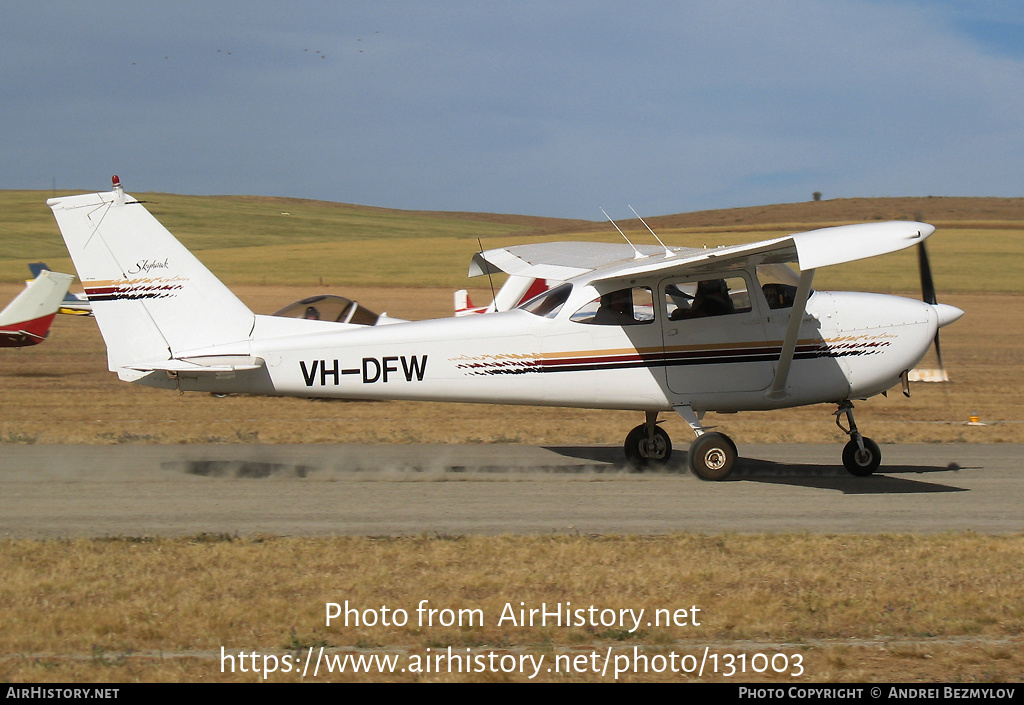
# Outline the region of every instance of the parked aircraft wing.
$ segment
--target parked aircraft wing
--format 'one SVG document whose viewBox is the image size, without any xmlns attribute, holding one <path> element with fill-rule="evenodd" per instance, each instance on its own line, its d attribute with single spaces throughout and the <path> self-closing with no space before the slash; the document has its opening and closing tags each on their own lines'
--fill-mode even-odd
<svg viewBox="0 0 1024 705">
<path fill-rule="evenodd" d="M 56 314 L 61 301 L 74 278 L 73 275 L 47 271 L 42 273 L 8 305 L 0 313 L 0 347 L 18 347 L 36 344 L 44 339 Z"/>
<path fill-rule="evenodd" d="M 0 312 L 0 325 L 7 325 L 31 320 L 54 314 L 74 278 L 73 275 L 47 271 L 43 273 L 35 280 Z"/>
</svg>

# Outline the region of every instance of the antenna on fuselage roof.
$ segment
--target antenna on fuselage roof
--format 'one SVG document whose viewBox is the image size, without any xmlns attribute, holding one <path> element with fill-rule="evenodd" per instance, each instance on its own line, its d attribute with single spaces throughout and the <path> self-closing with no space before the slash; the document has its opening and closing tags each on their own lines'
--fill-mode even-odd
<svg viewBox="0 0 1024 705">
<path fill-rule="evenodd" d="M 628 205 L 630 209 L 643 224 L 657 241 L 664 249 L 666 258 L 674 256 L 676 253 L 669 249 L 661 239 L 631 205 Z"/>
<path fill-rule="evenodd" d="M 645 257 L 628 238 L 610 216 L 606 212 L 603 207 L 598 207 L 619 233 L 634 250 L 635 254 L 634 259 L 639 259 Z"/>
</svg>

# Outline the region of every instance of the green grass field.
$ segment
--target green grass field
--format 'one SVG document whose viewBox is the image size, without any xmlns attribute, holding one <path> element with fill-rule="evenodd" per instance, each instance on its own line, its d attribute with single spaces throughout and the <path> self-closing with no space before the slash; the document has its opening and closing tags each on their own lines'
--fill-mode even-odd
<svg viewBox="0 0 1024 705">
<path fill-rule="evenodd" d="M 343 289 L 347 286 L 487 287 L 484 281 L 469 282 L 465 275 L 471 255 L 479 248 L 477 238 L 487 248 L 537 241 L 572 240 L 622 241 L 610 224 L 508 215 L 400 211 L 297 199 L 202 196 L 134 193 L 158 219 L 228 285 L 320 284 Z M 936 283 L 940 293 L 1021 293 L 1024 276 L 1024 199 L 941 199 L 962 201 L 962 211 L 972 218 L 935 221 L 939 229 L 928 243 Z M 734 226 L 713 225 L 729 210 L 706 216 L 705 224 L 679 223 L 675 216 L 652 218 L 648 221 L 668 244 L 699 247 L 748 242 L 844 222 L 861 222 L 883 218 L 872 198 L 849 204 L 845 211 L 823 211 L 821 221 L 793 222 L 793 205 L 735 210 Z M 0 231 L 0 282 L 18 282 L 28 275 L 27 262 L 44 260 L 55 270 L 74 271 L 46 202 L 51 193 L 36 191 L 0 191 L 0 212 L 6 213 Z M 911 250 L 822 270 L 814 281 L 818 288 L 898 292 L 913 291 L 919 287 L 915 252 Z M 976 204 L 996 200 L 1009 203 L 1020 211 L 1018 220 L 1010 220 L 1017 210 L 1003 208 L 986 220 Z M 650 243 L 652 238 L 636 220 L 620 224 L 636 241 Z M 921 199 L 906 199 L 910 202 L 883 217 L 913 217 Z"/>
<path fill-rule="evenodd" d="M 388 284 L 403 276 L 422 285 L 445 286 L 463 277 L 470 257 L 478 248 L 476 239 L 530 237 L 574 222 L 532 217 L 410 212 L 295 199 L 243 197 L 204 197 L 163 194 L 132 194 L 145 203 L 148 210 L 228 284 L 268 284 L 315 283 L 322 279 L 339 284 Z M 50 193 L 29 191 L 0 191 L 0 208 L 5 214 L 0 241 L 0 282 L 24 279 L 26 262 L 44 260 L 54 269 L 73 270 L 51 212 L 45 203 Z"/>
</svg>

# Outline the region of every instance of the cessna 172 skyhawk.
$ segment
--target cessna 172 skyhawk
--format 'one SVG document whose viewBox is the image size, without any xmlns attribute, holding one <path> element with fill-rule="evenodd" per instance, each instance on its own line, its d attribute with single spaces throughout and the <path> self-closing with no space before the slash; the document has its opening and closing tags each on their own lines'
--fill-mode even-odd
<svg viewBox="0 0 1024 705">
<path fill-rule="evenodd" d="M 896 251 L 923 242 L 935 229 L 924 223 L 888 222 L 826 228 L 749 244 L 711 249 L 669 248 L 589 243 L 546 243 L 489 250 L 475 255 L 472 272 L 503 270 L 515 276 L 564 282 L 510 310 L 474 316 L 373 325 L 255 315 L 122 188 L 116 176 L 111 191 L 48 200 L 88 295 L 108 351 L 108 365 L 122 380 L 182 391 L 370 399 L 430 400 L 636 410 L 646 417 L 625 439 L 626 457 L 636 468 L 663 465 L 672 453 L 669 435 L 657 425 L 660 412 L 677 412 L 697 435 L 688 452 L 688 466 L 700 478 L 717 481 L 729 476 L 737 457 L 736 445 L 724 434 L 706 430 L 700 422 L 706 411 L 764 410 L 827 402 L 838 404 L 836 423 L 851 437 L 843 452 L 844 465 L 855 475 L 869 475 L 880 465 L 879 447 L 856 429 L 851 401 L 879 394 L 898 384 L 925 354 L 938 330 L 963 314 L 951 306 L 879 294 L 814 291 L 811 286 L 816 268 Z M 784 264 L 796 262 L 799 276 Z"/>
</svg>

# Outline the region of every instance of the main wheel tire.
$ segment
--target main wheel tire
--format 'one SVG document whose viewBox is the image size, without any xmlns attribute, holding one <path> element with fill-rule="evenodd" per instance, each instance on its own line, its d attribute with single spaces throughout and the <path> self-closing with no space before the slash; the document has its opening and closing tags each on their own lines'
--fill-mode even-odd
<svg viewBox="0 0 1024 705">
<path fill-rule="evenodd" d="M 698 436 L 690 446 L 687 462 L 692 473 L 700 479 L 708 481 L 723 481 L 731 474 L 738 456 L 736 446 L 728 436 L 717 432 L 709 432 Z"/>
<path fill-rule="evenodd" d="M 649 469 L 661 468 L 668 464 L 672 451 L 672 445 L 669 435 L 660 427 L 655 427 L 653 442 L 649 439 L 646 424 L 641 424 L 633 429 L 626 437 L 624 445 L 624 451 L 629 465 L 635 470 L 639 472 Z"/>
<path fill-rule="evenodd" d="M 861 451 L 856 440 L 850 440 L 843 449 L 842 458 L 844 466 L 852 475 L 860 477 L 869 476 L 876 471 L 880 464 L 881 456 L 879 446 L 871 439 L 862 436 L 865 451 Z"/>
</svg>

